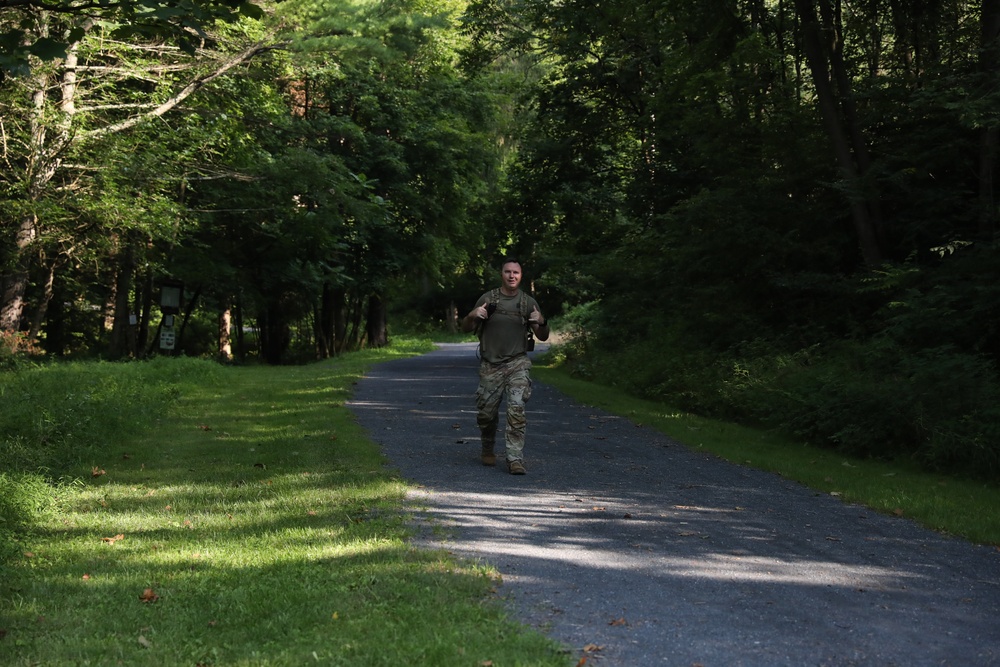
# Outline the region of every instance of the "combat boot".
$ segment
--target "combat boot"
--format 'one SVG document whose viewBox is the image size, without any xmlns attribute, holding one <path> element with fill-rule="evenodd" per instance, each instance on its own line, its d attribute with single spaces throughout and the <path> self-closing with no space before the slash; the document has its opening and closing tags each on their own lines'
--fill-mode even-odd
<svg viewBox="0 0 1000 667">
<path fill-rule="evenodd" d="M 484 466 L 496 466 L 496 457 L 494 451 L 494 442 L 483 440 L 481 452 L 481 461 Z"/>
</svg>

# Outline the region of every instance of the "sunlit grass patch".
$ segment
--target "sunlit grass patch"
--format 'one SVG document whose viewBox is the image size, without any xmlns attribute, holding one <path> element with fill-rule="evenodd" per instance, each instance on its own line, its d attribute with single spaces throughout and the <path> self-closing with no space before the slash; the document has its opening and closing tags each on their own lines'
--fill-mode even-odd
<svg viewBox="0 0 1000 667">
<path fill-rule="evenodd" d="M 77 481 L 58 490 L 57 511 L 38 526 L 2 581 L 0 665 L 278 665 L 497 664 L 568 665 L 572 661 L 544 636 L 513 623 L 489 597 L 496 580 L 490 569 L 454 561 L 447 554 L 413 549 L 401 505 L 406 489 L 342 404 L 368 364 L 389 355 L 371 352 L 312 366 L 283 368 L 230 368 L 200 385 L 197 365 L 177 379 L 186 387 L 176 402 L 145 427 L 92 448 L 70 472 Z"/>
</svg>

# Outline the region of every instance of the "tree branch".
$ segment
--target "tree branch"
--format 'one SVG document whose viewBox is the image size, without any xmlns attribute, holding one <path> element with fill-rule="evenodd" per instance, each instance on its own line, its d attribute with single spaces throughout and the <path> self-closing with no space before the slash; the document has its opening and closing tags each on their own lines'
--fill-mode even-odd
<svg viewBox="0 0 1000 667">
<path fill-rule="evenodd" d="M 105 127 L 80 134 L 82 140 L 91 139 L 127 130 L 147 120 L 163 116 L 206 84 L 219 77 L 238 65 L 245 63 L 261 53 L 271 50 L 274 46 L 268 43 L 259 42 L 225 62 L 213 72 L 192 81 L 176 94 L 152 110 L 148 112 Z"/>
</svg>

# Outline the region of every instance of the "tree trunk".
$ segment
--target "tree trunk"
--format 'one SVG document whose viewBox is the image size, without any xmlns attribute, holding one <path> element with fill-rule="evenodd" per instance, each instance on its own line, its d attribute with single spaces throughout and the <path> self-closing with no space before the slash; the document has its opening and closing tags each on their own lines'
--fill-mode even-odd
<svg viewBox="0 0 1000 667">
<path fill-rule="evenodd" d="M 120 255 L 120 260 L 117 267 L 114 289 L 113 305 L 109 317 L 111 325 L 111 334 L 109 346 L 109 359 L 117 360 L 134 355 L 134 342 L 133 337 L 134 327 L 131 320 L 130 298 L 135 267 L 135 255 L 134 248 L 130 243 L 126 243 Z"/>
<path fill-rule="evenodd" d="M 183 338 L 187 325 L 200 297 L 201 289 L 201 285 L 198 285 L 191 296 L 185 302 L 184 312 L 181 324 L 178 330 L 174 354 L 179 355 L 181 349 Z"/>
<path fill-rule="evenodd" d="M 12 333 L 20 330 L 21 322 L 25 304 L 24 300 L 29 279 L 29 271 L 28 248 L 37 236 L 37 219 L 32 213 L 22 217 L 15 239 L 15 245 L 13 253 L 13 268 L 3 279 L 4 290 L 3 295 L 3 301 L 0 305 L 0 331 Z"/>
<path fill-rule="evenodd" d="M 60 282 L 59 286 L 53 285 L 54 294 L 46 311 L 44 348 L 47 353 L 57 356 L 62 356 L 66 353 L 68 337 L 67 332 L 65 306 L 66 296 Z"/>
<path fill-rule="evenodd" d="M 75 112 L 77 43 L 69 47 L 59 83 L 61 94 L 60 112 L 53 125 L 49 117 L 53 114 L 47 109 L 46 96 L 53 83 L 45 67 L 37 68 L 32 83 L 31 137 L 26 178 L 28 184 L 27 197 L 31 202 L 38 202 L 61 165 L 63 150 L 70 141 L 72 121 Z M 22 215 L 11 253 L 11 270 L 3 279 L 4 290 L 0 304 L 0 331 L 15 332 L 19 330 L 23 316 L 31 263 L 28 248 L 38 236 L 38 218 L 33 214 Z M 40 34 L 47 37 L 47 25 Z M 54 130 L 54 136 L 50 136 L 50 129 Z"/>
<path fill-rule="evenodd" d="M 290 334 L 288 325 L 284 318 L 282 310 L 279 304 L 271 304 L 265 309 L 262 320 L 259 324 L 261 343 L 261 354 L 265 362 L 272 365 L 281 364 L 290 343 Z"/>
<path fill-rule="evenodd" d="M 231 338 L 232 312 L 231 308 L 227 307 L 221 311 L 218 320 L 218 356 L 219 360 L 225 363 L 231 362 L 233 357 L 232 352 Z"/>
<path fill-rule="evenodd" d="M 49 267 L 48 273 L 45 284 L 42 297 L 39 301 L 29 332 L 28 339 L 30 345 L 35 345 L 38 339 L 43 322 L 44 323 L 47 311 L 53 297 L 55 277 L 57 266 L 55 262 L 52 262 Z"/>
<path fill-rule="evenodd" d="M 236 334 L 236 358 L 240 363 L 245 362 L 247 354 L 244 327 L 244 323 L 242 299 L 238 291 L 236 298 L 235 316 Z"/>
<path fill-rule="evenodd" d="M 347 297 L 346 290 L 339 288 L 334 290 L 333 295 L 333 304 L 332 304 L 334 324 L 334 342 L 336 353 L 343 352 L 346 348 L 348 323 L 347 312 Z"/>
<path fill-rule="evenodd" d="M 989 125 L 982 128 L 980 134 L 978 184 L 979 213 L 978 226 L 979 235 L 985 239 L 991 239 L 997 228 L 997 205 L 995 200 L 996 170 L 1000 129 L 995 125 Z M 986 89 L 990 91 L 995 90 L 1000 73 L 1000 0 L 982 0 L 980 65 Z"/>
<path fill-rule="evenodd" d="M 368 298 L 367 319 L 367 323 L 366 330 L 369 347 L 381 348 L 388 344 L 388 340 L 386 316 L 386 305 L 384 300 L 380 294 L 373 294 Z"/>
<path fill-rule="evenodd" d="M 811 0 L 794 0 L 802 22 L 803 42 L 806 58 L 812 73 L 821 115 L 843 178 L 856 190 L 848 194 L 849 203 L 854 227 L 865 264 L 870 267 L 878 265 L 882 260 L 882 254 L 872 216 L 863 194 L 862 175 L 856 159 L 838 100 L 830 77 L 831 57 L 823 46 L 822 30 Z M 824 4 L 828 0 L 819 0 Z"/>
<path fill-rule="evenodd" d="M 141 358 L 147 357 L 146 353 L 149 337 L 149 326 L 152 315 L 153 289 L 153 283 L 154 279 L 152 269 L 147 268 L 144 275 L 141 295 L 136 309 L 139 313 L 139 321 L 136 336 L 136 342 L 137 355 Z"/>
<path fill-rule="evenodd" d="M 336 353 L 336 300 L 334 291 L 328 284 L 324 284 L 322 292 L 320 307 L 316 317 L 316 335 L 318 356 L 322 359 L 329 358 Z"/>
</svg>

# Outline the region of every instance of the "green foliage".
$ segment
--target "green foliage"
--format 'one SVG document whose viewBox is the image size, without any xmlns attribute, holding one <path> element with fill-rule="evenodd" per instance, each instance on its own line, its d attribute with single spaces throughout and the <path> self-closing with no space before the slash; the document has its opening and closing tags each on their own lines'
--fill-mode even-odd
<svg viewBox="0 0 1000 667">
<path fill-rule="evenodd" d="M 71 469 L 93 460 L 94 454 L 111 442 L 116 442 L 139 427 L 151 430 L 163 419 L 187 383 L 197 378 L 204 382 L 216 377 L 217 369 L 212 363 L 190 359 L 175 359 L 160 357 L 147 362 L 133 364 L 89 363 L 77 362 L 41 365 L 4 373 L 0 378 L 0 433 L 0 469 L 23 473 L 41 472 L 55 479 Z"/>
<path fill-rule="evenodd" d="M 236 21 L 240 15 L 259 17 L 263 14 L 259 6 L 246 0 L 128 0 L 101 2 L 94 6 L 81 7 L 70 0 L 61 0 L 44 4 L 45 11 L 55 16 L 61 16 L 70 28 L 59 32 L 46 30 L 31 19 L 31 3 L 28 3 L 21 21 L 7 23 L 0 34 L 0 68 L 18 74 L 29 73 L 32 59 L 48 61 L 64 58 L 69 47 L 85 35 L 87 21 L 98 21 L 109 28 L 110 35 L 117 39 L 143 38 L 152 39 L 170 38 L 184 51 L 193 54 L 208 27 L 217 20 Z"/>
<path fill-rule="evenodd" d="M 539 288 L 564 301 L 572 337 L 561 353 L 575 373 L 703 414 L 777 426 L 839 451 L 874 457 L 910 458 L 932 469 L 974 470 L 990 477 L 1000 473 L 995 443 L 1000 327 L 996 204 L 992 201 L 996 163 L 980 129 L 996 125 L 989 101 L 996 84 L 992 60 L 981 56 L 976 11 L 955 5 L 963 28 L 952 33 L 943 17 L 875 3 L 836 19 L 844 45 L 844 77 L 837 82 L 840 127 L 848 134 L 859 177 L 845 177 L 843 157 L 831 152 L 830 118 L 818 112 L 817 93 L 799 49 L 804 35 L 782 7 L 748 4 L 615 1 L 584 9 L 579 3 L 481 1 L 470 5 L 471 66 L 502 63 L 512 50 L 538 65 L 521 146 L 504 184 L 508 201 L 494 219 L 543 257 Z M 874 269 L 862 268 L 857 213 L 862 208 L 876 230 L 878 251 L 889 261 Z"/>
</svg>

